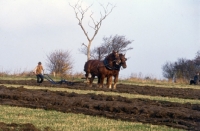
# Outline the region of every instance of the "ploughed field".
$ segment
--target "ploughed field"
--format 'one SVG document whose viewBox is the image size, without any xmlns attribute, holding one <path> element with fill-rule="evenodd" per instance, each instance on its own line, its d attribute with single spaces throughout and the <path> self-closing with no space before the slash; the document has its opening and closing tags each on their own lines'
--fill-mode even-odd
<svg viewBox="0 0 200 131">
<path fill-rule="evenodd" d="M 85 83 L 81 82 L 76 82 L 73 86 L 61 85 L 53 85 L 46 81 L 41 84 L 37 84 L 35 80 L 0 80 L 0 105 L 6 105 L 15 106 L 31 108 L 39 108 L 47 110 L 54 110 L 66 113 L 70 112 L 73 113 L 81 113 L 86 115 L 106 117 L 112 119 L 119 119 L 124 121 L 137 122 L 147 123 L 157 125 L 165 125 L 171 127 L 182 129 L 191 130 L 200 130 L 200 104 L 194 104 L 188 103 L 184 104 L 172 102 L 153 100 L 140 98 L 128 98 L 120 96 L 97 94 L 92 93 L 84 94 L 71 93 L 62 91 L 51 91 L 47 89 L 27 89 L 22 86 L 38 86 L 52 88 L 68 88 L 80 90 L 89 90 L 111 92 L 124 93 L 128 93 L 134 95 L 163 96 L 161 97 L 173 97 L 185 99 L 189 99 L 200 100 L 200 90 L 196 89 L 170 88 L 164 88 L 148 86 L 140 86 L 132 85 L 118 84 L 116 90 L 106 89 L 107 88 L 88 87 Z M 13 126 L 13 125 L 0 122 L 0 129 L 6 129 L 6 126 Z M 19 85 L 18 88 L 2 85 L 5 84 Z M 30 127 L 33 131 L 34 125 L 25 126 L 21 125 L 19 127 L 26 128 Z"/>
</svg>

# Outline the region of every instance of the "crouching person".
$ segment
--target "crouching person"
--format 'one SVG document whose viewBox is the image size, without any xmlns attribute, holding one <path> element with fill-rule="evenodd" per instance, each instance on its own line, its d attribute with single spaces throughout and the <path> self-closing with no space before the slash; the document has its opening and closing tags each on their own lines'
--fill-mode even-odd
<svg viewBox="0 0 200 131">
<path fill-rule="evenodd" d="M 198 85 L 199 83 L 199 73 L 198 73 L 194 76 L 194 80 L 190 80 L 190 85 L 195 84 L 193 85 Z"/>
<path fill-rule="evenodd" d="M 41 62 L 38 62 L 38 65 L 35 67 L 34 72 L 37 78 L 37 83 L 42 83 L 44 79 L 43 75 L 44 73 L 44 70 Z M 42 73 L 43 73 L 43 74 L 42 74 Z"/>
</svg>

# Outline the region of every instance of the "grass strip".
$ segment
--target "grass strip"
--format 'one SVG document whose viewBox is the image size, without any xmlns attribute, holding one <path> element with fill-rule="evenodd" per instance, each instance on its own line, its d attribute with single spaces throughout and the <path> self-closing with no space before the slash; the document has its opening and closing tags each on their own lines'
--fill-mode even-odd
<svg viewBox="0 0 200 131">
<path fill-rule="evenodd" d="M 49 127 L 54 130 L 57 131 L 84 131 L 125 131 L 123 130 L 130 131 L 134 130 L 141 131 L 180 131 L 180 129 L 171 128 L 166 126 L 156 125 L 144 124 L 137 122 L 129 122 L 118 120 L 109 119 L 101 117 L 90 116 L 81 114 L 68 113 L 64 113 L 55 111 L 51 111 L 39 109 L 32 109 L 19 107 L 15 107 L 0 105 L 0 121 L 8 124 L 13 123 L 21 124 L 30 123 L 37 127 L 38 128 L 44 130 L 45 127 Z"/>
<path fill-rule="evenodd" d="M 155 83 L 138 83 L 123 81 L 122 81 L 119 83 L 118 84 L 122 83 L 121 84 L 133 85 L 140 86 L 151 86 L 161 88 L 177 88 L 188 89 L 186 88 L 191 89 L 199 89 L 200 91 L 200 85 L 191 85 L 187 84 L 189 85 L 183 84 L 177 84 L 173 83 L 169 84 Z"/>
</svg>

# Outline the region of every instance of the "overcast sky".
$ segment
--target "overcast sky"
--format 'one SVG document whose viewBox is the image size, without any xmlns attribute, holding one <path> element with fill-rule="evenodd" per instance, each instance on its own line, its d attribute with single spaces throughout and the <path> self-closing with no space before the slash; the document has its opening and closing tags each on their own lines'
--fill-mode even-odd
<svg viewBox="0 0 200 131">
<path fill-rule="evenodd" d="M 168 61 L 173 62 L 180 58 L 193 59 L 200 48 L 200 0 L 82 0 L 83 8 L 93 4 L 90 9 L 94 12 L 94 16 L 97 21 L 100 17 L 100 12 L 103 12 L 102 8 L 99 3 L 100 3 L 106 6 L 108 2 L 116 6 L 112 12 L 103 22 L 102 26 L 99 31 L 92 44 L 92 48 L 102 44 L 102 38 L 116 35 L 116 34 L 125 36 L 129 40 L 134 40 L 131 46 L 133 50 L 127 52 L 125 56 L 129 58 L 127 62 L 127 68 L 120 71 L 120 77 L 124 78 L 128 77 L 132 74 L 137 74 L 142 73 L 143 76 L 151 76 L 159 79 L 163 79 L 162 72 L 162 66 Z M 80 27 L 76 18 L 73 10 L 69 5 L 69 3 L 74 4 L 77 0 L 0 0 L 0 71 L 9 71 L 16 72 L 26 70 L 32 70 L 37 65 L 38 61 L 41 61 L 45 68 L 46 55 L 55 50 L 69 50 L 74 61 L 74 72 L 83 72 L 84 63 L 86 62 L 87 57 L 79 52 L 82 43 L 87 44 L 87 40 Z M 93 35 L 93 31 L 89 28 L 87 24 L 90 20 L 88 14 L 84 19 L 86 29 L 91 37 Z"/>
</svg>

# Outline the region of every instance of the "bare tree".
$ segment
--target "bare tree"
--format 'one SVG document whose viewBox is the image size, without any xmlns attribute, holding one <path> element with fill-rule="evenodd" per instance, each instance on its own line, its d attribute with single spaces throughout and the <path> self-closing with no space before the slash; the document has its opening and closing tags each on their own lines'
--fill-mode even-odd
<svg viewBox="0 0 200 131">
<path fill-rule="evenodd" d="M 61 75 L 65 75 L 69 73 L 70 73 L 70 72 L 72 69 L 73 65 L 73 61 L 71 60 L 71 56 L 69 51 L 57 50 L 56 50 L 52 52 L 48 55 L 47 56 L 47 60 L 46 64 L 47 66 L 47 70 L 51 71 L 49 72 L 51 73 L 55 72 L 56 74 Z"/>
<path fill-rule="evenodd" d="M 106 37 L 103 38 L 103 42 L 99 47 L 95 47 L 95 48 L 91 50 L 91 58 L 100 60 L 104 60 L 102 59 L 105 58 L 106 55 L 110 54 L 113 50 L 117 51 L 121 53 L 125 53 L 129 50 L 130 50 L 134 49 L 132 47 L 128 47 L 131 43 L 132 45 L 133 40 L 129 40 L 125 38 L 125 36 L 116 35 L 113 37 L 114 36 Z"/>
<path fill-rule="evenodd" d="M 172 79 L 175 75 L 176 77 L 177 78 L 184 79 L 189 80 L 187 79 L 193 78 L 194 75 L 198 72 L 200 72 L 200 53 L 199 53 L 200 51 L 198 51 L 196 56 L 195 59 L 189 60 L 184 58 L 180 58 L 176 61 L 174 62 L 168 62 L 164 64 L 162 68 L 163 70 L 163 75 L 165 78 Z"/>
<path fill-rule="evenodd" d="M 163 73 L 163 75 L 165 78 L 172 79 L 175 74 L 175 72 L 174 63 L 170 62 L 166 62 L 162 67 Z"/>
<path fill-rule="evenodd" d="M 94 32 L 92 36 L 91 37 L 89 36 L 87 31 L 86 30 L 84 25 L 83 24 L 83 20 L 86 14 L 92 5 L 89 6 L 84 9 L 82 8 L 81 3 L 79 0 L 75 5 L 71 5 L 69 2 L 69 4 L 74 10 L 76 18 L 77 19 L 79 23 L 78 24 L 81 28 L 88 41 L 88 44 L 87 45 L 83 43 L 84 46 L 86 46 L 87 56 L 87 60 L 91 59 L 90 58 L 90 49 L 92 42 L 97 34 L 103 22 L 103 20 L 105 20 L 107 16 L 111 13 L 115 6 L 114 6 L 109 3 L 108 3 L 106 7 L 104 7 L 101 3 L 100 5 L 103 9 L 104 10 L 104 14 L 103 15 L 100 11 L 100 16 L 101 16 L 99 20 L 94 20 L 93 13 L 92 11 L 89 16 L 91 20 L 93 25 L 88 24 L 89 27 L 94 30 Z"/>
<path fill-rule="evenodd" d="M 130 40 L 126 39 L 126 38 L 125 36 L 115 35 L 114 37 L 112 36 L 108 37 L 104 37 L 103 39 L 103 43 L 106 49 L 107 47 L 108 51 L 108 52 L 112 52 L 112 50 L 116 50 L 123 53 L 128 52 L 126 51 L 134 49 L 132 47 L 128 47 L 133 41 L 134 40 Z"/>
<path fill-rule="evenodd" d="M 108 52 L 108 50 L 103 46 L 99 46 L 101 47 L 97 47 L 91 50 L 91 58 L 94 59 L 103 60 L 106 56 L 107 55 L 112 52 Z"/>
</svg>

